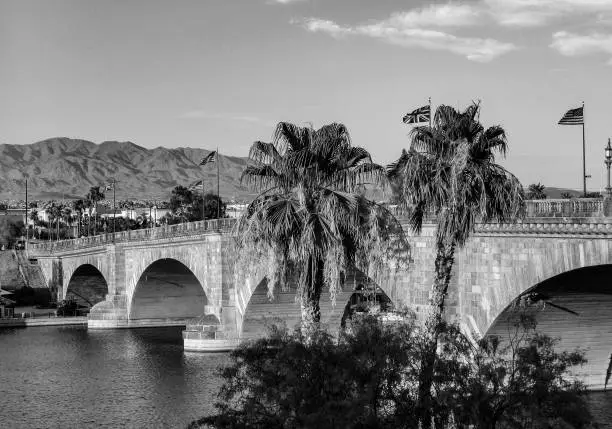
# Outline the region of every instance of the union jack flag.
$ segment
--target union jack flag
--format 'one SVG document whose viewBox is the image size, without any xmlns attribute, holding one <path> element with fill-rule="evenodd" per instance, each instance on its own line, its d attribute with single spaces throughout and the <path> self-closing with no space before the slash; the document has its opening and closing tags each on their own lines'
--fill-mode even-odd
<svg viewBox="0 0 612 429">
<path fill-rule="evenodd" d="M 583 107 L 577 108 L 568 110 L 558 123 L 558 124 L 563 125 L 584 125 L 584 116 Z"/>
<path fill-rule="evenodd" d="M 204 181 L 200 180 L 189 185 L 188 190 L 193 192 L 194 191 L 199 190 L 202 186 L 203 182 Z"/>
<path fill-rule="evenodd" d="M 425 122 L 429 122 L 431 117 L 431 107 L 428 105 L 426 105 L 406 114 L 403 118 L 403 122 L 406 124 L 411 124 Z"/>
</svg>

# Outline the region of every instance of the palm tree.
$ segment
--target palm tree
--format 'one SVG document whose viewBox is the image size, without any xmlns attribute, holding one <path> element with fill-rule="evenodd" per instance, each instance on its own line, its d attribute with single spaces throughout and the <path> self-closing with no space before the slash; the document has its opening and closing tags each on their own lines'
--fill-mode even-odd
<svg viewBox="0 0 612 429">
<path fill-rule="evenodd" d="M 80 237 L 82 233 L 81 232 L 81 226 L 84 210 L 85 212 L 86 205 L 85 201 L 81 199 L 80 199 L 73 202 L 73 208 L 76 213 L 77 217 L 77 236 Z"/>
<path fill-rule="evenodd" d="M 29 216 L 29 221 L 30 219 L 33 223 L 33 227 L 36 227 L 39 221 L 38 209 L 34 208 L 30 211 Z M 34 232 L 36 232 L 36 229 L 34 229 Z M 40 237 L 40 232 L 39 234 L 39 239 Z"/>
<path fill-rule="evenodd" d="M 95 186 L 90 188 L 90 190 L 85 198 L 89 201 L 91 206 L 95 207 L 94 224 L 94 236 L 97 232 L 97 203 L 105 198 L 105 196 L 101 189 L 101 186 Z M 90 218 L 91 220 L 91 215 Z"/>
<path fill-rule="evenodd" d="M 439 335 L 443 324 L 443 314 L 456 248 L 463 246 L 474 230 L 476 222 L 505 221 L 513 220 L 524 212 L 524 201 L 522 187 L 518 179 L 495 162 L 495 153 L 506 155 L 507 141 L 503 127 L 495 126 L 485 129 L 479 121 L 479 105 L 474 104 L 462 112 L 448 106 L 440 106 L 435 113 L 433 125 L 415 127 L 411 132 L 411 146 L 408 152 L 404 151 L 398 161 L 389 166 L 388 174 L 391 181 L 398 184 L 398 200 L 410 215 L 409 223 L 415 234 L 420 232 L 426 216 L 431 217 L 437 226 L 435 241 L 436 246 L 435 275 L 432 288 L 431 312 L 425 325 L 430 336 L 422 366 L 419 387 L 419 414 L 424 428 L 431 424 L 431 388 Z"/>
<path fill-rule="evenodd" d="M 529 185 L 527 192 L 527 199 L 534 200 L 539 200 L 546 199 L 547 197 L 544 191 L 545 190 L 545 186 L 540 183 L 536 183 L 538 184 L 533 184 Z"/>
<path fill-rule="evenodd" d="M 49 225 L 52 229 L 53 222 L 55 222 L 57 231 L 56 234 L 56 240 L 59 239 L 59 221 L 61 217 L 61 208 L 60 204 L 59 204 L 54 201 L 50 201 L 45 207 L 45 209 L 48 214 L 49 221 Z M 52 236 L 49 234 L 49 238 Z"/>
<path fill-rule="evenodd" d="M 241 181 L 260 193 L 249 205 L 235 227 L 242 257 L 254 254 L 268 259 L 269 272 L 266 280 L 270 295 L 278 285 L 287 288 L 287 280 L 292 274 L 298 278 L 298 292 L 301 304 L 302 330 L 307 340 L 320 322 L 320 297 L 324 287 L 328 288 L 333 301 L 344 283 L 346 271 L 354 266 L 373 276 L 379 272 L 393 248 L 405 252 L 408 248 L 399 224 L 387 209 L 355 192 L 359 186 L 367 182 L 379 183 L 385 179 L 385 169 L 372 162 L 370 154 L 363 148 L 352 146 L 348 131 L 344 125 L 334 123 L 315 130 L 312 126 L 303 127 L 281 122 L 277 126 L 272 143 L 256 142 L 251 146 L 250 157 L 253 163 L 242 174 Z M 254 261 L 239 264 L 241 267 L 252 266 Z M 394 255 L 401 259 L 401 253 Z"/>
<path fill-rule="evenodd" d="M 67 205 L 62 204 L 61 209 L 61 216 L 65 224 L 70 228 L 72 227 L 72 209 Z"/>
</svg>

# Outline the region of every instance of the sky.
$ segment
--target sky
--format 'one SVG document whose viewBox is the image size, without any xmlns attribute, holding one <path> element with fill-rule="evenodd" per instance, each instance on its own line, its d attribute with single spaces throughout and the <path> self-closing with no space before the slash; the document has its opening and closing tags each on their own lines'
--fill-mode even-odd
<svg viewBox="0 0 612 429">
<path fill-rule="evenodd" d="M 605 185 L 604 147 L 612 133 L 612 0 L 475 0 L 471 1 L 319 0 L 0 0 L 0 143 L 25 144 L 62 136 L 101 142 L 107 140 L 130 141 L 142 146 L 219 148 L 222 154 L 246 156 L 253 140 L 269 141 L 279 120 L 317 127 L 333 122 L 345 123 L 355 145 L 367 148 L 377 163 L 388 164 L 409 146 L 409 127 L 401 122 L 404 114 L 431 101 L 434 108 L 441 104 L 463 108 L 480 99 L 483 125 L 503 125 L 508 135 L 509 151 L 502 163 L 526 185 L 537 181 L 549 186 L 582 189 L 582 127 L 556 125 L 566 111 L 585 103 L 588 189 L 599 190 Z"/>
</svg>

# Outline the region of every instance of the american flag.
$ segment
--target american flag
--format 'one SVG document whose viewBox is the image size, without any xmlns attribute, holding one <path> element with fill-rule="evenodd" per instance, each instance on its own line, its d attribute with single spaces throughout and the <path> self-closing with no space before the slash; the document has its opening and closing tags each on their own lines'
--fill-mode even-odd
<svg viewBox="0 0 612 429">
<path fill-rule="evenodd" d="M 568 110 L 558 123 L 558 124 L 563 125 L 584 125 L 584 120 L 583 107 Z"/>
<path fill-rule="evenodd" d="M 212 151 L 207 155 L 203 157 L 199 164 L 201 166 L 205 165 L 210 162 L 215 162 L 217 153 L 216 151 Z"/>
<path fill-rule="evenodd" d="M 431 113 L 431 107 L 428 105 L 426 105 L 406 114 L 403 118 L 403 122 L 406 124 L 411 124 L 415 123 L 428 122 L 430 121 Z"/>
</svg>

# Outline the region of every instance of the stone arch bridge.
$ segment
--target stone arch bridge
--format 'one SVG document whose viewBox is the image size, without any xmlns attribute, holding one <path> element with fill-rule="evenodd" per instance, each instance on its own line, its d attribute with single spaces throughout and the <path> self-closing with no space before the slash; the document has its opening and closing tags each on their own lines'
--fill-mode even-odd
<svg viewBox="0 0 612 429">
<path fill-rule="evenodd" d="M 124 232 L 111 235 L 29 245 L 29 258 L 38 262 L 48 287 L 58 301 L 72 294 L 94 304 L 88 317 L 88 328 L 95 329 L 177 325 L 189 326 L 183 334 L 186 350 L 228 350 L 242 340 L 262 335 L 267 321 L 282 320 L 289 326 L 297 325 L 300 316 L 294 288 L 276 293 L 272 299 L 268 298 L 265 277 L 261 276 L 251 281 L 237 282 L 235 274 L 235 247 L 230 232 L 233 226 L 232 218 Z M 468 331 L 476 335 L 509 333 L 513 302 L 528 293 L 542 298 L 538 319 L 542 330 L 561 337 L 563 348 L 580 346 L 586 349 L 589 362 L 582 370 L 590 388 L 602 387 L 612 348 L 612 272 L 612 219 L 603 215 L 603 201 L 591 200 L 582 204 L 549 201 L 528 204 L 528 217 L 519 223 L 480 225 L 466 246 L 457 252 L 448 300 L 447 318 L 458 322 Z M 422 314 L 428 309 L 429 292 L 433 277 L 434 225 L 426 225 L 420 235 L 411 238 L 413 264 L 404 272 L 391 276 L 377 285 L 395 305 L 407 304 Z M 333 330 L 339 329 L 348 302 L 356 287 L 373 283 L 363 273 L 354 272 L 334 306 L 326 293 L 322 298 L 322 321 Z"/>
</svg>

